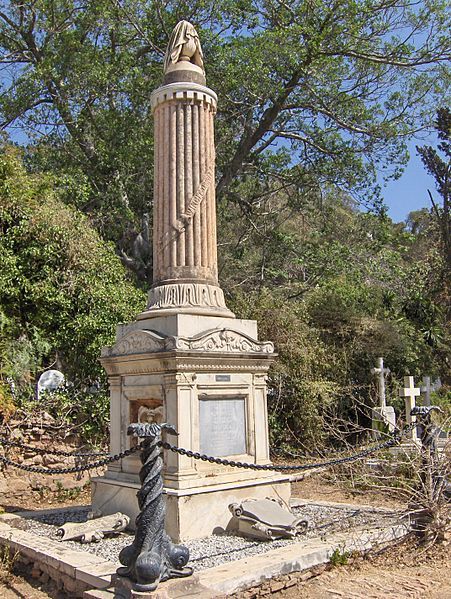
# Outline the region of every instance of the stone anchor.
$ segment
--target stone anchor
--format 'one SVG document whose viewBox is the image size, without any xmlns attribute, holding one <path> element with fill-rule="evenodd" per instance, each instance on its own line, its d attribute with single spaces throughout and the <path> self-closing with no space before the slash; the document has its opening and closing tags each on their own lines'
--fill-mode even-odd
<svg viewBox="0 0 451 599">
<path fill-rule="evenodd" d="M 136 519 L 136 527 L 135 538 L 132 544 L 126 547 L 120 552 L 119 561 L 124 566 L 117 569 L 116 585 L 123 588 L 127 588 L 128 584 L 121 584 L 121 577 L 130 578 L 132 590 L 140 592 L 151 592 L 155 590 L 160 582 L 173 578 L 190 576 L 193 572 L 192 568 L 185 567 L 189 559 L 189 551 L 187 547 L 173 543 L 165 531 L 165 503 L 162 495 L 163 491 L 161 450 L 159 445 L 162 430 L 177 435 L 175 428 L 170 424 L 142 423 L 128 426 L 127 434 L 140 437 L 144 439 L 140 457 L 142 465 L 139 475 L 142 487 L 137 495 L 140 512 Z"/>
</svg>

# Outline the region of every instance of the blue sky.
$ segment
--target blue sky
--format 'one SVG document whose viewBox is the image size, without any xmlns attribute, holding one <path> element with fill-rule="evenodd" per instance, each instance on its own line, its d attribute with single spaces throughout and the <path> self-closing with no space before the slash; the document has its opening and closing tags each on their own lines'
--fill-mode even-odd
<svg viewBox="0 0 451 599">
<path fill-rule="evenodd" d="M 405 219 L 409 212 L 425 207 L 430 208 L 430 200 L 427 192 L 428 188 L 435 195 L 435 184 L 433 179 L 426 171 L 415 149 L 415 145 L 436 145 L 436 135 L 432 134 L 429 139 L 418 141 L 414 140 L 408 144 L 410 156 L 409 162 L 402 176 L 398 180 L 389 182 L 382 192 L 383 197 L 388 208 L 388 214 L 395 222 L 399 222 Z"/>
</svg>

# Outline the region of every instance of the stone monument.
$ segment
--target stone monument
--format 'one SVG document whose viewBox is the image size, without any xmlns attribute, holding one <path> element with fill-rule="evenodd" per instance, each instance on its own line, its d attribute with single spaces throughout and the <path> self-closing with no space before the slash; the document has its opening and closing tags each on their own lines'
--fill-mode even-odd
<svg viewBox="0 0 451 599">
<path fill-rule="evenodd" d="M 389 369 L 384 367 L 383 357 L 377 359 L 377 366 L 371 369 L 371 374 L 377 375 L 379 402 L 379 406 L 372 408 L 372 427 L 373 431 L 384 432 L 392 432 L 395 430 L 396 422 L 396 416 L 393 406 L 388 406 L 386 402 L 385 383 L 385 377 L 390 373 Z"/>
<path fill-rule="evenodd" d="M 155 159 L 154 163 L 153 280 L 146 310 L 131 324 L 118 326 L 115 345 L 103 349 L 101 361 L 108 374 L 110 390 L 110 450 L 117 454 L 131 446 L 126 427 L 133 422 L 169 422 L 178 430 L 177 445 L 195 452 L 269 465 L 266 374 L 275 357 L 273 343 L 258 341 L 257 322 L 239 319 L 227 308 L 217 275 L 214 120 L 218 97 L 206 84 L 202 52 L 197 32 L 189 22 L 181 21 L 174 30 L 165 56 L 163 85 L 155 90 L 151 97 L 154 117 Z M 219 466 L 166 451 L 164 473 L 166 501 L 166 530 L 175 542 L 201 537 L 226 527 L 230 520 L 229 504 L 252 498 L 273 497 L 287 502 L 290 495 L 288 477 L 270 470 L 262 472 Z M 105 476 L 93 480 L 93 509 L 103 514 L 122 512 L 134 519 L 138 512 L 137 501 L 139 458 L 133 455 L 109 466 Z"/>
</svg>

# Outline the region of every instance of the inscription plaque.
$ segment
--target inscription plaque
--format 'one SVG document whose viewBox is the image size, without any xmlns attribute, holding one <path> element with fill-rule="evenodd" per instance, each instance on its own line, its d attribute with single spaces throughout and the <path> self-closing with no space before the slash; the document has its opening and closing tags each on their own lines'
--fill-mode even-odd
<svg viewBox="0 0 451 599">
<path fill-rule="evenodd" d="M 199 400 L 200 412 L 200 452 L 216 457 L 246 454 L 245 398 L 209 398 Z"/>
</svg>

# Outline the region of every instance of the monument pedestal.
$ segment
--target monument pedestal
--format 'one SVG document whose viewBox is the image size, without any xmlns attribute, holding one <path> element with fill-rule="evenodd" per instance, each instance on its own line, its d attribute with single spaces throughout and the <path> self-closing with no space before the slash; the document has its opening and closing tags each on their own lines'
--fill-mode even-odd
<svg viewBox="0 0 451 599">
<path fill-rule="evenodd" d="M 271 473 L 266 479 L 262 477 L 247 480 L 218 484 L 212 484 L 202 487 L 183 490 L 177 490 L 165 487 L 164 492 L 166 499 L 166 531 L 175 543 L 205 537 L 212 534 L 221 533 L 229 527 L 232 521 L 232 516 L 228 508 L 231 503 L 239 503 L 248 498 L 263 499 L 269 497 L 277 499 L 288 505 L 290 497 L 290 485 L 288 476 Z M 93 509 L 100 513 L 125 513 L 131 518 L 130 526 L 133 530 L 135 519 L 139 512 L 136 494 L 140 487 L 138 480 L 127 482 L 107 476 L 93 479 Z"/>
<path fill-rule="evenodd" d="M 249 463 L 270 464 L 266 394 L 266 377 L 268 369 L 275 357 L 272 343 L 258 341 L 256 321 L 182 313 L 160 315 L 154 310 L 154 318 L 147 318 L 119 328 L 115 345 L 103 351 L 101 361 L 109 376 L 111 398 L 110 433 L 112 454 L 120 453 L 137 442 L 126 435 L 128 425 L 133 422 L 146 421 L 169 422 L 176 427 L 179 437 L 167 437 L 172 444 L 201 453 Z M 287 477 L 270 470 L 259 472 L 213 464 L 165 450 L 164 482 L 167 501 L 166 529 L 175 542 L 209 535 L 219 528 L 225 529 L 232 518 L 227 505 L 252 497 L 259 498 L 272 497 L 288 503 L 290 495 L 290 484 Z M 105 476 L 93 480 L 93 510 L 105 514 L 121 511 L 134 520 L 138 511 L 136 493 L 140 486 L 138 476 L 140 461 L 136 454 L 110 465 Z"/>
</svg>

